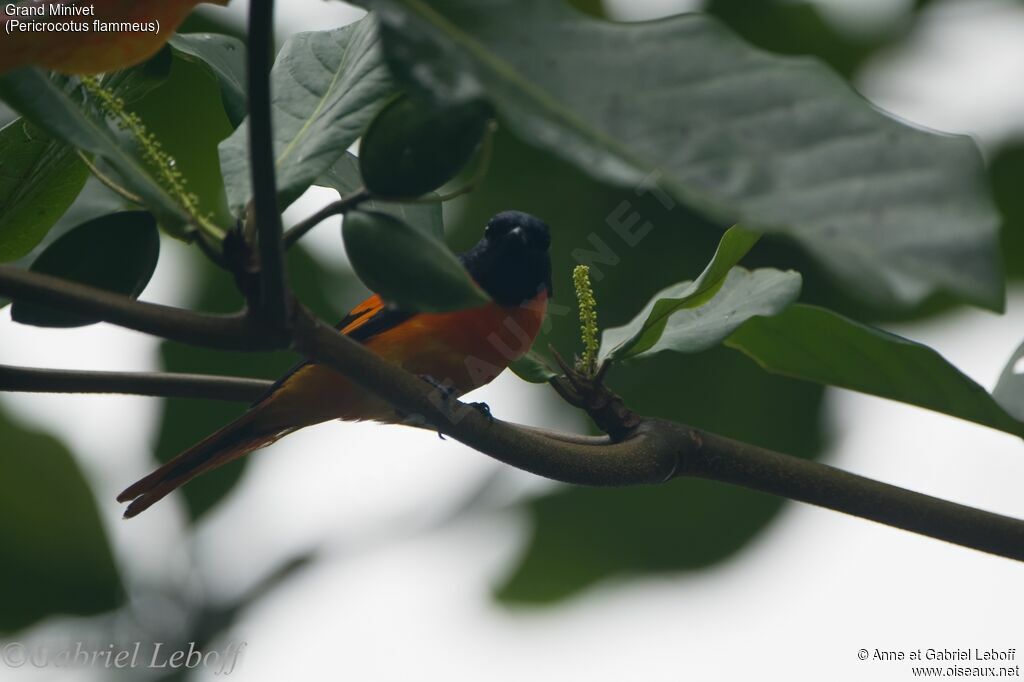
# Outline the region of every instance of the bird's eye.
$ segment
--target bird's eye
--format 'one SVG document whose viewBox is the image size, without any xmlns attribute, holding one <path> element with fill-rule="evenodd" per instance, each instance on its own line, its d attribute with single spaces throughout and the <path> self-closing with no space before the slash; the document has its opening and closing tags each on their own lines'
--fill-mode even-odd
<svg viewBox="0 0 1024 682">
<path fill-rule="evenodd" d="M 509 232 L 513 225 L 507 221 L 500 221 L 492 220 L 485 228 L 485 236 L 489 239 L 494 239 L 500 237 Z"/>
</svg>

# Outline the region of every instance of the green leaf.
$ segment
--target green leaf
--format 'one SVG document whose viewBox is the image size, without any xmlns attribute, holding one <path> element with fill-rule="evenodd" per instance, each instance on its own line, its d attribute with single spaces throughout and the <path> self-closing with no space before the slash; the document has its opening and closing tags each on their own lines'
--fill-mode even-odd
<svg viewBox="0 0 1024 682">
<path fill-rule="evenodd" d="M 30 270 L 123 294 L 135 298 L 142 292 L 154 272 L 159 254 L 159 235 L 154 217 L 146 211 L 129 211 L 109 214 L 83 223 L 60 237 L 47 247 L 31 265 Z M 20 323 L 46 327 L 74 327 L 92 324 L 99 320 L 29 302 L 15 301 L 11 311 L 12 319 Z"/>
<path fill-rule="evenodd" d="M 1024 437 L 1024 424 L 1009 415 L 984 388 L 958 370 L 933 349 L 896 335 L 861 324 L 825 309 L 806 305 L 795 305 L 775 317 L 751 319 L 726 340 L 726 344 L 743 352 L 771 372 L 828 385 L 836 386 L 922 407 Z"/>
<path fill-rule="evenodd" d="M 21 118 L 0 129 L 0 262 L 18 259 L 31 251 L 72 203 L 83 187 L 90 172 L 71 147 L 54 139 L 36 126 Z"/>
<path fill-rule="evenodd" d="M 644 357 L 663 351 L 690 353 L 706 350 L 722 342 L 738 327 L 751 318 L 760 315 L 775 315 L 794 302 L 800 294 L 801 280 L 799 273 L 766 268 L 750 271 L 740 267 L 734 267 L 716 290 L 706 293 L 711 299 L 693 306 L 675 306 L 672 302 L 686 297 L 693 284 L 685 282 L 671 286 L 656 295 L 638 316 L 624 327 L 606 330 L 602 341 L 611 343 L 641 328 L 644 320 L 659 318 L 659 308 L 675 307 L 675 312 L 663 320 L 656 334 L 641 334 L 642 342 L 620 356 L 620 360 Z"/>
<path fill-rule="evenodd" d="M 211 72 L 218 82 L 224 109 L 233 128 L 237 128 L 247 115 L 247 99 L 245 89 L 245 44 L 235 37 L 216 33 L 175 34 L 169 41 L 171 47 L 185 58 L 200 62 Z"/>
<path fill-rule="evenodd" d="M 406 202 L 385 201 L 372 199 L 360 204 L 364 209 L 390 214 L 426 234 L 439 240 L 444 239 L 444 229 L 441 200 L 435 193 L 427 193 L 423 199 L 436 199 L 436 201 Z M 344 198 L 365 187 L 359 169 L 359 158 L 346 151 L 314 184 L 321 186 L 333 188 Z"/>
<path fill-rule="evenodd" d="M 531 350 L 521 358 L 510 363 L 508 368 L 522 379 L 528 382 L 541 384 L 545 383 L 558 376 L 558 373 L 552 370 L 544 358 L 537 353 Z"/>
<path fill-rule="evenodd" d="M 599 179 L 621 186 L 649 189 L 656 184 L 672 197 L 719 219 L 793 237 L 855 294 L 881 304 L 909 306 L 941 290 L 995 310 L 1003 306 L 1003 286 L 997 251 L 998 220 L 983 182 L 983 165 L 976 146 L 966 137 L 938 135 L 911 127 L 882 114 L 817 61 L 777 56 L 752 48 L 710 17 L 693 13 L 653 22 L 617 24 L 592 19 L 550 0 L 493 0 L 483 5 L 475 0 L 376 0 L 385 52 L 395 74 L 429 91 L 441 101 L 458 102 L 485 95 L 497 109 L 504 124 L 523 139 L 565 159 Z"/>
<path fill-rule="evenodd" d="M 633 321 L 622 327 L 607 329 L 602 336 L 601 357 L 616 360 L 637 355 L 654 346 L 664 333 L 669 317 L 682 309 L 699 307 L 712 299 L 721 288 L 730 271 L 749 251 L 759 239 L 759 234 L 734 226 L 725 233 L 711 261 L 696 280 L 675 285 L 666 289 L 657 295 Z"/>
<path fill-rule="evenodd" d="M 466 164 L 483 139 L 490 119 L 490 107 L 480 99 L 448 106 L 437 106 L 427 98 L 414 98 L 403 94 L 398 96 L 379 112 L 368 128 L 360 145 L 360 167 L 366 186 L 376 196 L 396 198 L 412 198 L 438 188 L 456 175 Z"/>
<path fill-rule="evenodd" d="M 51 436 L 21 428 L 0 413 L 0 525 L 0 583 L 3 587 L 3 606 L 0 610 L 0 631 L 9 632 L 23 629 L 47 617 L 62 614 L 91 615 L 115 609 L 124 601 L 123 589 L 103 524 L 98 514 L 96 502 L 79 467 L 65 447 Z"/>
<path fill-rule="evenodd" d="M 218 226 L 233 226 L 234 219 L 229 210 L 219 161 L 218 144 L 230 135 L 233 129 L 221 102 L 221 92 L 216 79 L 201 64 L 182 58 L 175 58 L 170 75 L 161 86 L 128 108 L 144 121 L 147 129 L 160 142 L 162 149 L 174 159 L 176 168 L 184 178 L 186 190 L 194 195 L 198 213 Z M 184 101 L 189 102 L 186 108 L 179 104 Z"/>
<path fill-rule="evenodd" d="M 271 72 L 273 99 L 274 145 L 280 208 L 284 209 L 318 179 L 363 132 L 370 120 L 393 93 L 392 81 L 381 57 L 374 17 L 367 17 L 350 25 L 328 31 L 298 33 L 284 44 Z M 240 215 L 251 198 L 248 158 L 248 123 L 244 121 L 220 147 L 221 164 L 232 210 Z"/>
<path fill-rule="evenodd" d="M 149 209 L 154 212 L 163 227 L 173 233 L 181 235 L 190 218 L 187 212 L 157 178 L 154 172 L 122 134 L 112 129 L 102 114 L 83 99 L 74 80 L 58 76 L 48 77 L 45 72 L 35 68 L 22 68 L 0 76 L 0 96 L 10 105 L 56 138 L 105 160 L 117 171 L 121 183 L 129 190 L 141 197 Z"/>
<path fill-rule="evenodd" d="M 29 253 L 42 239 L 69 207 L 84 186 L 89 171 L 72 147 L 55 139 L 37 126 L 19 118 L 0 130 L 0 262 L 15 260 Z M 171 58 L 169 50 L 161 50 L 158 54 L 141 65 L 109 74 L 103 78 L 104 85 L 128 103 L 136 101 L 164 81 L 169 74 Z"/>
<path fill-rule="evenodd" d="M 1024 343 L 1014 353 L 1004 369 L 993 392 L 993 396 L 1006 411 L 1019 420 L 1024 421 Z"/>
<path fill-rule="evenodd" d="M 444 244 L 389 214 L 366 211 L 354 211 L 347 214 L 343 223 L 342 232 L 346 251 L 353 268 L 363 282 L 385 300 L 407 310 L 437 312 L 479 306 L 490 299 L 473 281 L 459 260 Z"/>
<path fill-rule="evenodd" d="M 102 77 L 101 82 L 105 88 L 115 93 L 127 104 L 136 102 L 164 82 L 171 73 L 173 57 L 170 49 L 165 46 L 148 60 L 136 66 L 108 73 Z"/>
</svg>

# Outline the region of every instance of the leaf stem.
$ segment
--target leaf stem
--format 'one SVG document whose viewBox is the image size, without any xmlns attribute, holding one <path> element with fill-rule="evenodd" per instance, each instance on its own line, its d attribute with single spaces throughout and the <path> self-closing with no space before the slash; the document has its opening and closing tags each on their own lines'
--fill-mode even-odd
<svg viewBox="0 0 1024 682">
<path fill-rule="evenodd" d="M 117 183 L 111 178 L 100 171 L 96 165 L 92 163 L 88 156 L 78 148 L 75 151 L 94 177 L 109 189 L 123 198 L 132 203 L 142 206 L 144 203 L 142 199 Z"/>
<path fill-rule="evenodd" d="M 283 245 L 285 249 L 289 249 L 300 239 L 314 227 L 327 218 L 334 215 L 343 214 L 371 198 L 369 193 L 365 188 L 361 188 L 349 196 L 330 203 L 312 215 L 293 226 L 283 234 Z"/>
</svg>

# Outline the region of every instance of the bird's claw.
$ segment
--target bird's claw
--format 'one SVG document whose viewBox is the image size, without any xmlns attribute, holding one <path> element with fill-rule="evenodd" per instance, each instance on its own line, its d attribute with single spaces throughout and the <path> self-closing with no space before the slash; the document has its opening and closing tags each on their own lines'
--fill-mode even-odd
<svg viewBox="0 0 1024 682">
<path fill-rule="evenodd" d="M 419 377 L 439 392 L 440 396 L 440 402 L 438 406 L 450 420 L 453 420 L 455 414 L 454 405 L 457 401 L 458 395 L 456 389 L 449 383 L 443 382 L 428 374 L 420 374 Z M 446 440 L 446 436 L 438 429 L 437 434 L 440 440 Z"/>
<path fill-rule="evenodd" d="M 491 424 L 496 421 L 488 404 L 484 402 L 475 402 L 467 404 L 485 416 L 489 424 Z"/>
</svg>

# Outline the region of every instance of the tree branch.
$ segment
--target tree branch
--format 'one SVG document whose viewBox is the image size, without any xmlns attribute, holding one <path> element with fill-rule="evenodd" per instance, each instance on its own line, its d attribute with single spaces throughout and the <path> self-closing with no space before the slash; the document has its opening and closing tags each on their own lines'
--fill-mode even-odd
<svg viewBox="0 0 1024 682">
<path fill-rule="evenodd" d="M 1024 521 L 962 505 L 849 473 L 824 464 L 802 459 L 693 429 L 671 422 L 658 420 L 656 430 L 663 431 L 679 448 L 679 467 L 672 477 L 695 476 L 729 483 L 787 498 L 812 504 L 970 548 L 1018 560 L 1024 560 Z"/>
<path fill-rule="evenodd" d="M 216 315 L 197 313 L 163 305 L 142 302 L 111 292 L 66 280 L 5 265 L 0 265 L 0 294 L 15 300 L 24 300 L 79 313 L 134 330 L 193 345 L 236 350 L 264 350 L 279 349 L 284 346 L 282 340 L 242 314 L 228 315 Z"/>
<path fill-rule="evenodd" d="M 108 393 L 170 398 L 190 398 L 245 402 L 251 402 L 257 399 L 274 384 L 270 381 L 250 378 L 188 374 L 144 372 L 119 372 L 43 369 L 0 365 L 0 391 L 20 392 L 67 393 Z"/>
<path fill-rule="evenodd" d="M 370 194 L 364 187 L 349 196 L 330 203 L 309 217 L 290 228 L 283 236 L 283 245 L 285 249 L 292 247 L 296 242 L 314 227 L 327 218 L 331 216 L 344 213 L 370 198 Z"/>
<path fill-rule="evenodd" d="M 289 299 L 282 246 L 283 225 L 278 207 L 271 107 L 270 74 L 274 53 L 273 0 L 253 0 L 249 6 L 247 77 L 249 112 L 249 134 L 250 166 L 253 195 L 253 219 L 256 225 L 260 260 L 260 316 L 274 327 L 285 329 L 289 319 Z"/>
<path fill-rule="evenodd" d="M 319 320 L 299 305 L 294 305 L 292 347 L 312 360 L 328 365 L 408 414 L 469 446 L 510 465 L 555 480 L 583 485 L 618 486 L 657 483 L 681 476 L 703 477 L 821 506 L 949 542 L 1017 560 L 1024 560 L 1024 521 L 964 506 L 844 472 L 820 463 L 804 460 L 662 420 L 644 418 L 619 440 L 554 433 L 505 423 L 457 401 L 446 401 L 438 389 L 389 362 Z M 196 345 L 243 350 L 279 348 L 273 334 L 248 317 L 206 315 L 138 301 L 112 293 L 41 274 L 0 265 L 0 294 L 75 311 L 132 329 Z M 249 400 L 267 387 L 267 382 L 233 378 L 47 370 L 0 367 L 0 390 L 113 391 L 151 395 Z"/>
<path fill-rule="evenodd" d="M 533 429 L 525 430 L 492 418 L 457 401 L 448 410 L 433 388 L 322 323 L 304 309 L 297 309 L 294 327 L 294 348 L 315 361 L 325 363 L 409 414 L 416 414 L 445 434 L 504 463 L 552 479 L 575 484 L 614 486 L 657 483 L 684 476 L 707 478 L 813 504 L 974 549 L 1024 561 L 1024 521 L 986 512 L 847 473 L 817 462 L 808 461 L 694 429 L 670 421 L 643 418 L 635 429 L 621 441 L 602 444 L 556 438 Z"/>
</svg>

